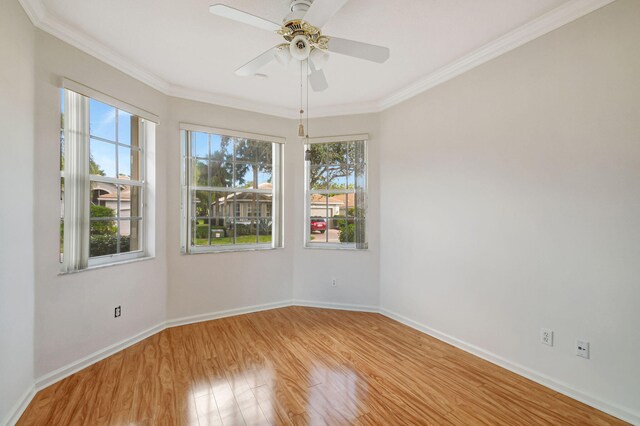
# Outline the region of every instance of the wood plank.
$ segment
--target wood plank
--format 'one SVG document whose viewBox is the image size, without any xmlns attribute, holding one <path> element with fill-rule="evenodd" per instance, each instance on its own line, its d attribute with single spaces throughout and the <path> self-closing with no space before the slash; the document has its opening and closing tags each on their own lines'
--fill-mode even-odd
<svg viewBox="0 0 640 426">
<path fill-rule="evenodd" d="M 18 425 L 114 424 L 220 425 L 395 424 L 499 424 L 572 425 L 577 424 L 618 425 L 624 422 L 378 314 L 299 307 L 289 307 L 173 328 L 150 337 L 39 392 L 19 420 Z"/>
</svg>

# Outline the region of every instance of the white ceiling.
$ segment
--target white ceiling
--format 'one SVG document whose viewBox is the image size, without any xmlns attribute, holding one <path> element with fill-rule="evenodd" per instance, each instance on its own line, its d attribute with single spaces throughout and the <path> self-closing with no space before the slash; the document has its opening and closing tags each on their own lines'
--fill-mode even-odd
<svg viewBox="0 0 640 426">
<path fill-rule="evenodd" d="M 295 66 L 287 71 L 274 62 L 261 70 L 269 78 L 241 77 L 234 75 L 235 69 L 282 40 L 278 35 L 212 15 L 207 11 L 210 4 L 219 2 L 277 22 L 288 12 L 288 0 L 20 0 L 36 25 L 158 88 L 169 94 L 280 115 L 295 116 L 299 95 L 299 79 Z M 333 54 L 325 70 L 330 87 L 324 92 L 311 94 L 311 110 L 322 111 L 322 115 L 378 110 L 405 92 L 407 96 L 431 84 L 425 79 L 475 56 L 485 56 L 481 62 L 551 30 L 606 3 L 611 0 L 349 0 L 322 30 L 324 34 L 387 46 L 391 51 L 391 58 L 383 65 Z M 455 66 L 461 72 L 465 66 Z"/>
</svg>

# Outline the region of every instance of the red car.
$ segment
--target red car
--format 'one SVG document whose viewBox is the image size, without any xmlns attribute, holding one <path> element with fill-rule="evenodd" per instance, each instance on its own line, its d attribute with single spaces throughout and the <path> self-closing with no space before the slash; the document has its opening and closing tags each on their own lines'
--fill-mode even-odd
<svg viewBox="0 0 640 426">
<path fill-rule="evenodd" d="M 325 233 L 327 224 L 326 225 L 326 220 L 323 218 L 318 218 L 312 217 L 310 221 L 311 229 L 311 233 L 316 232 Z"/>
</svg>

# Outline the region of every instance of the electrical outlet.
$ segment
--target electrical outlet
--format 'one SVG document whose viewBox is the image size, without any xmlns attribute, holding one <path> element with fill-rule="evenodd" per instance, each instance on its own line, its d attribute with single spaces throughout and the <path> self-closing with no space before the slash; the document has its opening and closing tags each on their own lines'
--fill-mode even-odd
<svg viewBox="0 0 640 426">
<path fill-rule="evenodd" d="M 331 284 L 332 287 L 336 287 L 337 285 L 337 280 L 334 278 L 333 277 Z"/>
<path fill-rule="evenodd" d="M 540 338 L 542 343 L 549 346 L 553 346 L 553 334 L 554 334 L 552 330 L 544 328 L 541 329 L 541 334 Z"/>
<path fill-rule="evenodd" d="M 582 341 L 578 340 L 576 344 L 576 355 L 580 357 L 582 357 L 586 359 L 589 359 L 589 346 L 590 346 L 589 342 Z"/>
<path fill-rule="evenodd" d="M 114 313 L 114 317 L 117 318 L 121 316 L 121 306 L 117 306 L 115 309 Z"/>
</svg>

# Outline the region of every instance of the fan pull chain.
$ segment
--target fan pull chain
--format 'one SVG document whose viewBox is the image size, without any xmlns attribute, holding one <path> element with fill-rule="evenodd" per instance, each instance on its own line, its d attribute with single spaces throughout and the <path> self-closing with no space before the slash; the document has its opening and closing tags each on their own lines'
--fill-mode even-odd
<svg viewBox="0 0 640 426">
<path fill-rule="evenodd" d="M 306 136 L 307 142 L 308 144 L 309 134 L 309 60 L 307 57 L 306 64 L 306 73 L 305 77 L 306 83 Z"/>
<path fill-rule="evenodd" d="M 301 60 L 300 65 L 300 112 L 299 110 L 300 116 L 298 134 L 299 137 L 304 137 L 305 135 L 305 131 L 303 123 L 303 112 L 304 114 L 303 105 L 303 85 L 302 87 L 303 81 L 303 65 Z"/>
</svg>

